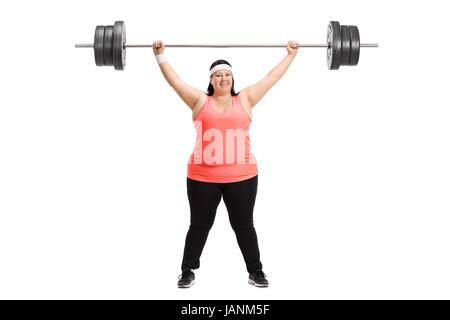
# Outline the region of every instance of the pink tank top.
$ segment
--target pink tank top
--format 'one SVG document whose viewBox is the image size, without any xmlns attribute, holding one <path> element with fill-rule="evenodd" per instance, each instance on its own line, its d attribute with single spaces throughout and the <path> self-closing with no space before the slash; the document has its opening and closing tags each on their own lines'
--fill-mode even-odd
<svg viewBox="0 0 450 320">
<path fill-rule="evenodd" d="M 193 121 L 197 132 L 197 136 L 194 150 L 189 158 L 187 171 L 187 175 L 190 179 L 208 182 L 216 182 L 220 183 L 235 182 L 251 178 L 258 174 L 256 160 L 250 149 L 249 127 L 251 122 L 249 115 L 243 107 L 238 96 L 232 96 L 232 106 L 228 111 L 221 113 L 212 108 L 212 96 L 208 96 L 207 100 L 198 114 Z"/>
</svg>

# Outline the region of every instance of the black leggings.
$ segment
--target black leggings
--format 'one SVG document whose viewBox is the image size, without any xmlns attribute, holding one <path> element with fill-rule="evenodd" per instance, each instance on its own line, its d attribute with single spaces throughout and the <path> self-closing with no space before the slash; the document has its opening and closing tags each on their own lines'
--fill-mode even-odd
<svg viewBox="0 0 450 320">
<path fill-rule="evenodd" d="M 194 180 L 187 178 L 187 192 L 190 205 L 190 226 L 186 238 L 182 264 L 182 271 L 199 268 L 200 264 L 200 257 L 208 236 L 209 231 L 213 224 L 215 217 L 217 208 L 220 202 L 222 195 L 227 209 L 231 225 L 236 235 L 237 241 L 244 258 L 248 272 L 251 273 L 258 270 L 262 270 L 256 232 L 253 224 L 253 211 L 257 190 L 258 175 L 254 177 L 242 181 L 227 183 L 221 183 L 205 182 Z"/>
</svg>

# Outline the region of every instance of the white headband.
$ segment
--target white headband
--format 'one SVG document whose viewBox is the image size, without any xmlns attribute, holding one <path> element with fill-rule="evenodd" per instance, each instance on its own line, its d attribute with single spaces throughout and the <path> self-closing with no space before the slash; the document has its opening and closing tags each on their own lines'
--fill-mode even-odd
<svg viewBox="0 0 450 320">
<path fill-rule="evenodd" d="M 220 64 L 214 67 L 214 68 L 210 70 L 210 76 L 214 74 L 217 70 L 224 69 L 232 71 L 231 65 L 230 67 L 228 64 Z"/>
</svg>

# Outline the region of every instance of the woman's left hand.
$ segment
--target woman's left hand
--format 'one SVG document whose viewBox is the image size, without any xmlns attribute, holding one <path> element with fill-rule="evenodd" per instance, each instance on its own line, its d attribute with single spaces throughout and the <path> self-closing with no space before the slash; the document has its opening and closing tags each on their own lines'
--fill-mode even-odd
<svg viewBox="0 0 450 320">
<path fill-rule="evenodd" d="M 289 41 L 286 47 L 287 51 L 288 51 L 288 55 L 293 55 L 295 56 L 297 54 L 298 50 L 297 45 L 298 47 L 299 43 L 291 40 L 292 41 Z"/>
</svg>

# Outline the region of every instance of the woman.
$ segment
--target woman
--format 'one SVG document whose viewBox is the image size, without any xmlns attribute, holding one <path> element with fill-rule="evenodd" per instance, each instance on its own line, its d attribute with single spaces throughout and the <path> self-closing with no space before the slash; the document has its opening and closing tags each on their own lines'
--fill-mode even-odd
<svg viewBox="0 0 450 320">
<path fill-rule="evenodd" d="M 284 75 L 297 53 L 297 42 L 289 41 L 286 47 L 288 55 L 259 82 L 242 90 L 237 95 L 234 90 L 234 80 L 231 66 L 226 60 L 217 60 L 210 66 L 210 82 L 206 93 L 190 86 L 181 79 L 167 61 L 164 55 L 164 45 L 162 41 L 155 41 L 153 50 L 165 79 L 192 111 L 192 118 L 197 131 L 197 138 L 193 153 L 189 160 L 187 174 L 187 192 L 190 205 L 190 225 L 186 238 L 181 268 L 182 272 L 178 282 L 178 288 L 187 288 L 194 284 L 195 276 L 193 270 L 200 267 L 200 257 L 210 229 L 213 224 L 217 208 L 222 196 L 228 212 L 230 222 L 235 234 L 249 273 L 248 283 L 260 287 L 268 287 L 266 276 L 262 270 L 256 232 L 253 223 L 253 211 L 257 190 L 258 172 L 255 159 L 250 150 L 250 142 L 248 131 L 252 116 L 252 109 L 275 83 Z"/>
</svg>

